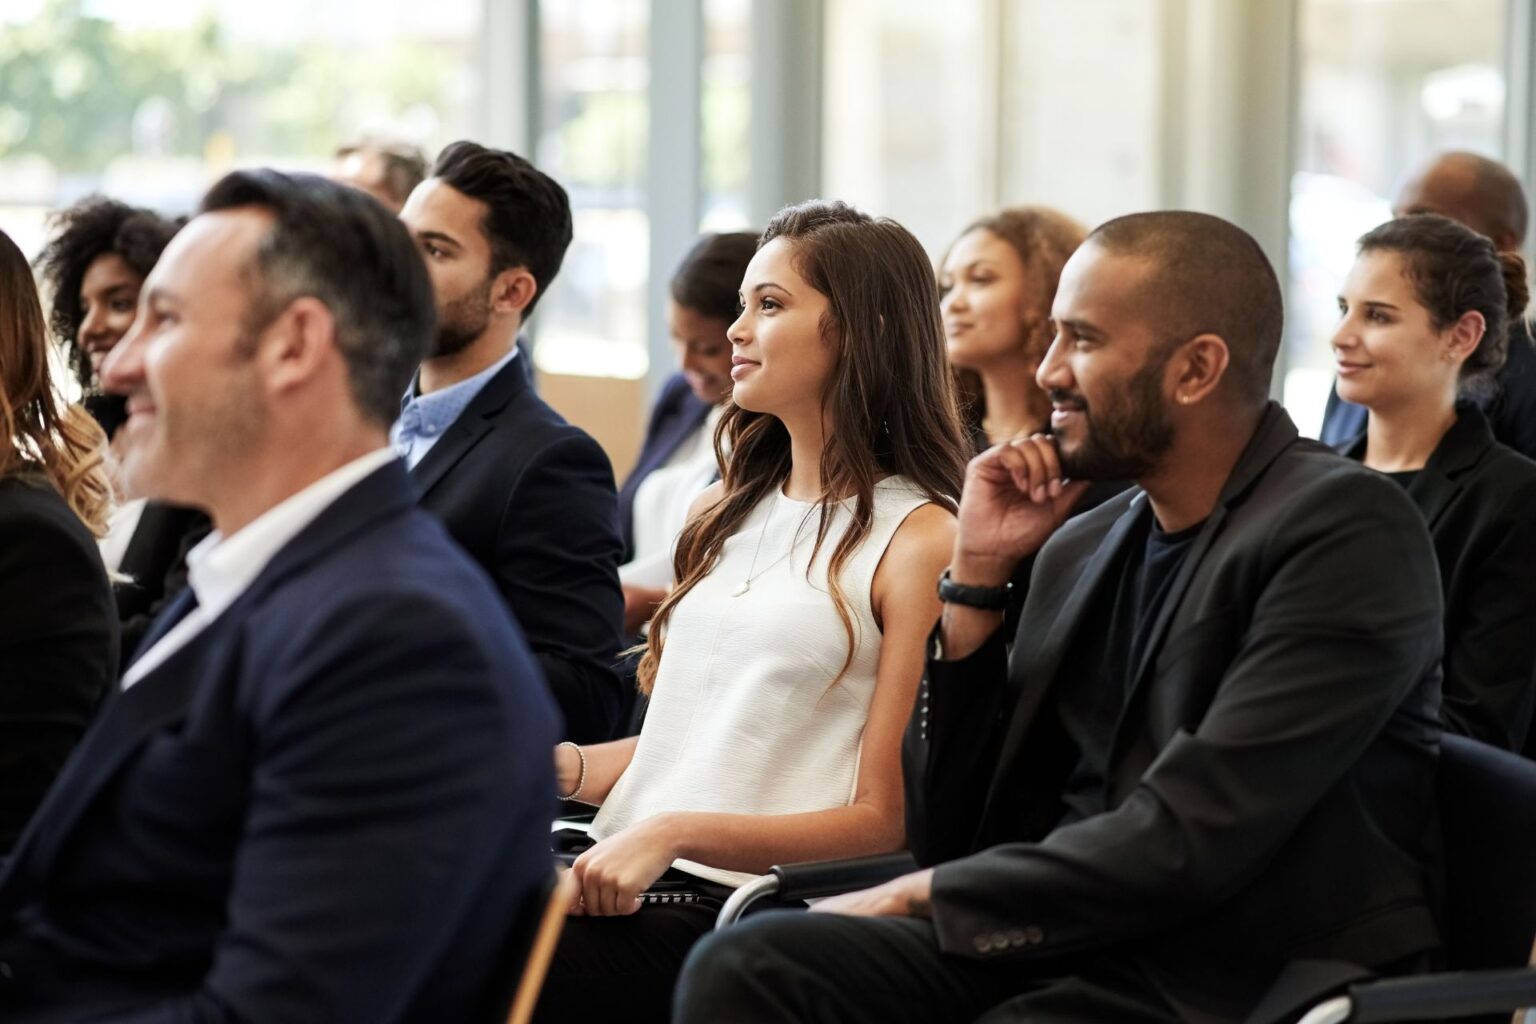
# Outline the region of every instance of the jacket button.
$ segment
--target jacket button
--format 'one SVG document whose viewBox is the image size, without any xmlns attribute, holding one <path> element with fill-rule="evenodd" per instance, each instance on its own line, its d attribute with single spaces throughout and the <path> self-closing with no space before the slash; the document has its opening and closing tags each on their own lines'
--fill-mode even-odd
<svg viewBox="0 0 1536 1024">
<path fill-rule="evenodd" d="M 1031 925 L 1024 930 L 1026 940 L 1029 944 L 1038 945 L 1044 942 L 1045 936 L 1043 930 L 1039 926 Z"/>
<path fill-rule="evenodd" d="M 987 936 L 982 935 L 974 937 L 974 945 L 978 953 L 985 954 L 991 952 L 992 946 L 991 941 Z"/>
<path fill-rule="evenodd" d="M 1001 952 L 1008 950 L 1009 945 L 1009 939 L 1007 934 L 1000 932 L 992 934 L 991 940 L 994 951 Z"/>
<path fill-rule="evenodd" d="M 1009 945 L 1015 948 L 1023 947 L 1027 942 L 1027 938 L 1024 932 L 1018 929 L 1014 929 L 1008 933 Z"/>
</svg>

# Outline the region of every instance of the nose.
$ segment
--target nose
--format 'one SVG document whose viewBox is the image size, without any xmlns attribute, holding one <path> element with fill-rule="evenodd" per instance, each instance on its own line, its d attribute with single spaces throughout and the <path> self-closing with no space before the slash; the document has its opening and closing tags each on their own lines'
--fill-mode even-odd
<svg viewBox="0 0 1536 1024">
<path fill-rule="evenodd" d="M 747 310 L 743 309 L 735 320 L 729 327 L 727 331 L 727 338 L 733 346 L 739 347 L 748 344 L 751 339 Z"/>
<path fill-rule="evenodd" d="M 88 348 L 99 342 L 105 334 L 107 328 L 105 311 L 102 304 L 98 303 L 91 306 L 82 319 L 78 332 L 78 338 L 82 346 Z"/>
<path fill-rule="evenodd" d="M 1036 383 L 1043 390 L 1072 390 L 1074 380 L 1065 355 L 1065 346 L 1062 333 L 1058 333 L 1052 340 L 1036 372 Z"/>
<path fill-rule="evenodd" d="M 944 292 L 941 298 L 941 314 L 947 314 L 952 311 L 958 310 L 962 311 L 966 309 L 968 305 L 964 297 L 964 288 L 957 282 Z"/>
<path fill-rule="evenodd" d="M 98 372 L 102 390 L 113 394 L 128 395 L 141 386 L 144 380 L 144 367 L 143 350 L 145 346 L 142 317 L 136 317 L 125 336 L 109 351 Z"/>
<path fill-rule="evenodd" d="M 1337 352 L 1352 349 L 1358 342 L 1355 326 L 1352 317 L 1345 315 L 1341 320 L 1330 342 L 1331 349 Z"/>
</svg>

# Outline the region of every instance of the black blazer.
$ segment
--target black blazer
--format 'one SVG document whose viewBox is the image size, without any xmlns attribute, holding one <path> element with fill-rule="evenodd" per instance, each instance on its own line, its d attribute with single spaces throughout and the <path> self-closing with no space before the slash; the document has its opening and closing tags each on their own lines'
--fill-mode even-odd
<svg viewBox="0 0 1536 1024">
<path fill-rule="evenodd" d="M 155 1024 L 189 1021 L 469 1021 L 499 1019 L 485 1001 L 508 969 L 502 953 L 510 925 L 532 911 L 550 871 L 547 832 L 554 805 L 550 748 L 556 737 L 555 713 L 532 659 L 490 584 L 417 502 L 405 470 L 392 463 L 354 486 L 288 543 L 220 617 L 133 686 L 112 696 L 26 831 L 0 882 L 0 1017 L 11 1024 L 103 1018 Z M 192 605 L 190 590 L 157 623 L 149 645 Z"/>
<path fill-rule="evenodd" d="M 40 478 L 18 475 L 0 479 L 0 857 L 7 853 L 87 727 L 99 703 L 115 679 L 118 660 L 117 619 L 105 570 L 94 538 L 51 485 Z"/>
<path fill-rule="evenodd" d="M 1448 729 L 1519 753 L 1526 742 L 1536 701 L 1536 463 L 1495 441 L 1487 419 L 1473 404 L 1458 404 L 1458 418 L 1407 490 L 1429 526 L 1439 564 L 1445 604 L 1442 714 Z M 1358 461 L 1365 457 L 1366 440 L 1363 436 L 1347 447 L 1347 454 Z"/>
<path fill-rule="evenodd" d="M 1074 652 L 1095 641 L 1086 613 L 1101 587 L 1115 587 L 1121 551 L 1152 514 L 1144 493 L 1137 488 L 1066 524 L 1041 550 L 1009 664 L 1000 634 L 963 661 L 931 660 L 904 746 L 909 841 L 921 864 L 935 864 L 932 916 L 943 951 L 964 957 L 1033 959 L 1065 953 L 1129 955 L 1169 997 L 1223 1017 L 1243 1017 L 1291 962 L 1305 959 L 1381 968 L 1438 948 L 1434 887 L 1440 869 L 1434 781 L 1439 732 L 1440 593 L 1432 548 L 1421 517 L 1395 484 L 1298 435 L 1285 413 L 1271 404 L 1174 580 L 1153 625 L 1141 663 L 1128 669 L 1126 704 L 1108 749 L 1107 812 L 1063 827 L 1061 791 L 1079 756 L 1060 723 L 1054 699 L 1075 677 Z"/>
<path fill-rule="evenodd" d="M 704 424 L 713 406 L 697 398 L 681 373 L 675 374 L 666 381 L 652 409 L 642 449 L 634 466 L 618 494 L 618 514 L 624 549 L 622 561 L 627 563 L 634 558 L 633 521 L 633 504 L 640 485 L 649 474 L 659 467 Z"/>
<path fill-rule="evenodd" d="M 622 546 L 617 531 L 613 476 L 607 457 L 592 438 L 563 419 L 531 390 L 521 355 L 496 374 L 412 470 L 426 508 L 441 517 L 456 541 L 487 571 L 524 632 L 565 718 L 564 738 L 580 742 L 604 741 L 616 734 L 622 688 L 615 665 L 622 642 L 623 599 L 616 571 Z"/>
<path fill-rule="evenodd" d="M 120 621 L 124 662 L 131 659 L 154 618 L 187 584 L 186 554 L 212 530 L 207 515 L 194 509 L 152 501 L 146 503 L 118 567 L 119 579 L 114 580 L 113 589 Z"/>
</svg>

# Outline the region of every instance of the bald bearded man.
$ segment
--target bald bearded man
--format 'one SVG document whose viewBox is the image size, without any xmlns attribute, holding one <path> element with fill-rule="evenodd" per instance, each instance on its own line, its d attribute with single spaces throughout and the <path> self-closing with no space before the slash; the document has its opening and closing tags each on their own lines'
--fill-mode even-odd
<svg viewBox="0 0 1536 1024">
<path fill-rule="evenodd" d="M 1394 205 L 1395 217 L 1429 213 L 1444 215 L 1491 239 L 1499 251 L 1519 251 L 1524 242 L 1529 216 L 1526 197 L 1518 179 L 1503 165 L 1471 152 L 1446 152 L 1431 159 L 1405 180 Z M 1510 323 L 1507 361 L 1497 375 L 1494 393 L 1474 396 L 1483 407 L 1497 440 L 1529 457 L 1536 458 L 1536 349 L 1527 321 L 1519 317 Z M 1363 407 L 1339 400 L 1336 390 L 1330 393 L 1321 433 L 1323 442 L 1339 446 L 1359 436 L 1366 428 L 1367 413 Z"/>
</svg>

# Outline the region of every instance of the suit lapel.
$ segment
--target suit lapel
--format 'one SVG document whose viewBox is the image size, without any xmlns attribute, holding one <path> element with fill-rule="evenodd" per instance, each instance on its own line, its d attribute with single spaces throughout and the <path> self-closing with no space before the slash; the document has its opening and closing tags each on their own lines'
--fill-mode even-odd
<svg viewBox="0 0 1536 1024">
<path fill-rule="evenodd" d="M 495 427 L 495 417 L 515 398 L 530 387 L 526 371 L 520 364 L 524 357 L 521 353 L 489 380 L 444 434 L 410 472 L 421 495 L 426 496 L 458 462 L 488 433 Z"/>
<path fill-rule="evenodd" d="M 999 766 L 1012 764 L 1019 755 L 1041 703 L 1055 681 L 1060 665 L 1112 567 L 1119 564 L 1128 539 L 1137 534 L 1136 526 L 1151 512 L 1145 494 L 1138 493 L 1101 541 L 1079 575 L 1032 657 L 1020 650 L 1030 639 L 1020 636 L 1011 658 L 1010 673 L 1023 672 L 1018 684 L 1018 698 L 998 761 Z M 986 822 L 994 802 L 1002 797 L 1001 788 L 1006 785 L 1004 772 L 993 776 L 982 817 Z"/>
<path fill-rule="evenodd" d="M 1470 403 L 1457 406 L 1457 420 L 1439 443 L 1424 467 L 1412 481 L 1407 492 L 1419 508 L 1432 532 L 1441 515 L 1461 489 L 1460 477 L 1468 470 L 1474 467 L 1494 441 L 1491 429 L 1484 415 Z"/>
</svg>

